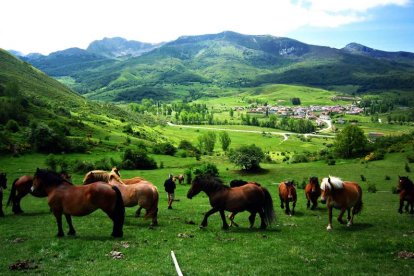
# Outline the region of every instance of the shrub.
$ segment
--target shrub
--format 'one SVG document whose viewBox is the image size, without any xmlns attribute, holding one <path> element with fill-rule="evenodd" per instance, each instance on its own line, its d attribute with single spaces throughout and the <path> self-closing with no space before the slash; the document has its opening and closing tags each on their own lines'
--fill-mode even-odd
<svg viewBox="0 0 414 276">
<path fill-rule="evenodd" d="M 366 177 L 365 176 L 361 174 L 360 176 L 361 180 L 361 181 L 365 182 L 366 181 Z"/>
<path fill-rule="evenodd" d="M 184 172 L 185 179 L 187 184 L 191 184 L 192 178 L 192 171 L 190 167 L 188 170 L 187 168 Z"/>
<path fill-rule="evenodd" d="M 290 160 L 290 163 L 303 163 L 308 162 L 308 159 L 306 155 L 300 154 L 296 154 L 292 156 Z"/>
<path fill-rule="evenodd" d="M 375 184 L 369 184 L 368 187 L 368 192 L 372 193 L 376 193 L 377 189 Z"/>
<path fill-rule="evenodd" d="M 228 157 L 230 161 L 231 162 L 245 170 L 252 170 L 259 169 L 260 167 L 260 163 L 264 158 L 265 156 L 261 148 L 253 144 L 246 146 L 242 146 L 234 150 L 230 150 Z"/>
<path fill-rule="evenodd" d="M 29 140 L 36 149 L 41 152 L 53 153 L 67 151 L 71 151 L 71 146 L 69 141 L 64 135 L 60 135 L 47 125 L 45 124 L 42 123 L 38 124 L 32 125 L 30 134 L 29 135 Z"/>
<path fill-rule="evenodd" d="M 409 156 L 408 154 L 407 159 L 409 163 L 414 163 L 414 155 L 412 154 L 410 155 Z"/>
<path fill-rule="evenodd" d="M 123 155 L 121 167 L 124 169 L 156 169 L 157 165 L 154 159 L 148 156 L 146 152 L 144 150 L 140 149 L 126 149 Z"/>
<path fill-rule="evenodd" d="M 387 175 L 385 176 L 385 180 L 391 180 L 391 177 Z"/>
<path fill-rule="evenodd" d="M 214 164 L 210 163 L 206 163 L 202 165 L 194 170 L 194 174 L 197 175 L 209 174 L 215 176 L 219 176 L 218 168 Z"/>
<path fill-rule="evenodd" d="M 19 125 L 16 121 L 11 119 L 12 120 L 9 120 L 6 124 L 5 129 L 14 133 L 18 132 L 20 129 Z"/>
<path fill-rule="evenodd" d="M 405 171 L 407 172 L 411 172 L 411 170 L 408 164 L 409 163 L 405 163 Z"/>
<path fill-rule="evenodd" d="M 327 162 L 328 165 L 332 166 L 336 164 L 336 163 L 335 159 L 328 159 Z"/>
<path fill-rule="evenodd" d="M 91 161 L 79 160 L 75 160 L 72 166 L 73 171 L 79 173 L 84 174 L 96 168 L 95 163 Z"/>
<path fill-rule="evenodd" d="M 156 144 L 153 148 L 153 152 L 156 154 L 160 154 L 169 155 L 173 156 L 177 151 L 177 147 L 176 149 L 171 143 L 168 142 L 164 143 Z"/>
</svg>

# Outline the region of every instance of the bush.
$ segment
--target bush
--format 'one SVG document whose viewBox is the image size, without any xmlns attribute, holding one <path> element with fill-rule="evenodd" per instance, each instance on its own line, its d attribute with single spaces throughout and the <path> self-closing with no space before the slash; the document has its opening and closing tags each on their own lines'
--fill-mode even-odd
<svg viewBox="0 0 414 276">
<path fill-rule="evenodd" d="M 121 167 L 124 169 L 155 169 L 157 168 L 157 164 L 154 159 L 148 156 L 146 152 L 142 149 L 126 149 L 123 155 Z"/>
<path fill-rule="evenodd" d="M 391 177 L 387 175 L 385 176 L 385 180 L 391 180 Z"/>
<path fill-rule="evenodd" d="M 409 163 L 414 163 L 414 155 L 412 154 L 408 156 L 407 155 L 407 159 Z"/>
<path fill-rule="evenodd" d="M 79 173 L 84 174 L 95 169 L 96 167 L 94 162 L 90 161 L 79 160 L 75 160 L 72 166 L 73 171 Z"/>
<path fill-rule="evenodd" d="M 188 170 L 187 168 L 184 172 L 185 179 L 187 184 L 191 184 L 192 178 L 192 171 L 190 167 Z"/>
<path fill-rule="evenodd" d="M 168 142 L 164 143 L 156 144 L 153 148 L 153 153 L 158 154 L 170 155 L 173 156 L 177 151 L 177 150 L 171 143 Z"/>
<path fill-rule="evenodd" d="M 218 168 L 214 164 L 210 163 L 206 163 L 202 165 L 194 170 L 194 174 L 197 175 L 209 174 L 215 176 L 219 176 Z"/>
<path fill-rule="evenodd" d="M 374 184 L 369 184 L 368 187 L 368 192 L 372 193 L 376 193 L 377 191 L 376 185 Z"/>
<path fill-rule="evenodd" d="M 328 165 L 332 166 L 336 164 L 336 163 L 335 159 L 328 159 L 327 162 Z"/>
<path fill-rule="evenodd" d="M 307 156 L 306 156 L 302 154 L 297 154 L 293 155 L 290 159 L 290 163 L 303 163 L 308 162 L 308 160 Z"/>
<path fill-rule="evenodd" d="M 246 146 L 242 146 L 234 150 L 233 149 L 229 151 L 228 157 L 230 161 L 231 162 L 245 170 L 252 170 L 259 169 L 260 167 L 260 163 L 264 158 L 265 156 L 261 148 L 253 144 Z"/>
<path fill-rule="evenodd" d="M 407 172 L 411 172 L 411 170 L 408 164 L 409 163 L 405 163 L 405 171 Z"/>
<path fill-rule="evenodd" d="M 29 140 L 35 148 L 37 150 L 41 152 L 52 153 L 68 151 L 71 151 L 70 141 L 64 135 L 60 135 L 47 125 L 42 123 L 36 125 L 32 125 L 30 134 L 29 135 Z"/>
<path fill-rule="evenodd" d="M 20 129 L 19 125 L 16 121 L 11 119 L 12 120 L 9 120 L 6 124 L 5 129 L 14 133 L 18 132 Z"/>
</svg>

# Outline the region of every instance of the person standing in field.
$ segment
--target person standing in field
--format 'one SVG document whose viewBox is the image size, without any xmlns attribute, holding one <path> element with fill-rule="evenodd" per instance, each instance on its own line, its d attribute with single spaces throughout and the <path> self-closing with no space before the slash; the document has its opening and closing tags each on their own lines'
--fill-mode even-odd
<svg viewBox="0 0 414 276">
<path fill-rule="evenodd" d="M 176 185 L 173 179 L 173 175 L 171 174 L 170 173 L 168 178 L 164 183 L 165 191 L 167 192 L 168 196 L 168 209 L 172 209 L 172 204 L 174 200 L 174 194 L 176 187 Z"/>
</svg>

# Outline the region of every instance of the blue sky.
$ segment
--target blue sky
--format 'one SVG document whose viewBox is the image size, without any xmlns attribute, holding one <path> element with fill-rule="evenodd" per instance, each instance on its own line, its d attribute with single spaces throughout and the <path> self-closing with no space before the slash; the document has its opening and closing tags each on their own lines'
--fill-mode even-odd
<svg viewBox="0 0 414 276">
<path fill-rule="evenodd" d="M 37 52 L 44 54 L 72 47 L 86 48 L 90 42 L 107 37 L 119 36 L 131 40 L 154 43 L 174 40 L 183 35 L 195 35 L 217 33 L 228 30 L 246 34 L 279 36 L 288 37 L 312 44 L 340 48 L 351 42 L 357 42 L 373 48 L 389 51 L 407 51 L 414 52 L 414 0 L 239 0 L 105 0 L 1 0 L 2 14 L 0 18 L 0 48 L 17 50 L 24 53 Z"/>
</svg>

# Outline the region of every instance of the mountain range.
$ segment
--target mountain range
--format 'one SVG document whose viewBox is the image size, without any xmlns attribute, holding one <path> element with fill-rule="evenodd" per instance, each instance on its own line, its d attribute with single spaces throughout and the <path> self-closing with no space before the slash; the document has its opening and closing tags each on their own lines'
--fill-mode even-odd
<svg viewBox="0 0 414 276">
<path fill-rule="evenodd" d="M 108 38 L 92 42 L 86 50 L 74 48 L 52 53 L 47 56 L 32 54 L 21 58 L 49 75 L 58 79 L 85 96 L 93 99 L 111 101 L 135 101 L 145 98 L 168 100 L 188 97 L 195 94 L 199 97 L 211 95 L 211 90 L 218 94 L 221 88 L 230 89 L 250 88 L 270 84 L 296 84 L 356 93 L 390 90 L 412 90 L 414 86 L 414 53 L 404 52 L 388 52 L 377 50 L 355 43 L 351 43 L 341 49 L 307 44 L 293 39 L 266 35 L 245 35 L 228 31 L 223 33 L 194 36 L 183 36 L 174 41 L 158 44 L 153 44 L 130 41 L 120 38 Z"/>
</svg>

